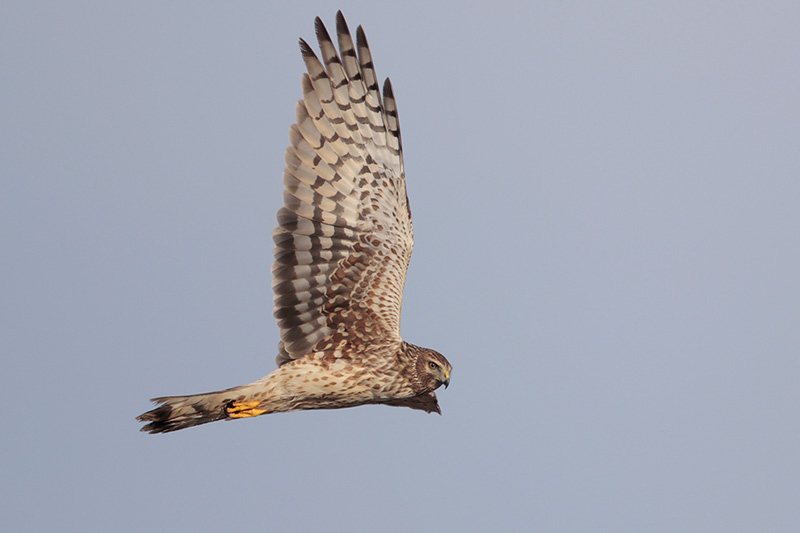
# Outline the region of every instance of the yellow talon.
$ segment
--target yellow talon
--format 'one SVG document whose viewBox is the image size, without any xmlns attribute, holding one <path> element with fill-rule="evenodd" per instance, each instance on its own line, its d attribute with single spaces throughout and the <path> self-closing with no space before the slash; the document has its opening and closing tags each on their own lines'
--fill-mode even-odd
<svg viewBox="0 0 800 533">
<path fill-rule="evenodd" d="M 265 409 L 257 409 L 260 403 L 259 401 L 253 401 L 249 402 L 233 402 L 231 407 L 226 408 L 229 418 L 242 418 L 258 416 L 267 412 Z"/>
</svg>

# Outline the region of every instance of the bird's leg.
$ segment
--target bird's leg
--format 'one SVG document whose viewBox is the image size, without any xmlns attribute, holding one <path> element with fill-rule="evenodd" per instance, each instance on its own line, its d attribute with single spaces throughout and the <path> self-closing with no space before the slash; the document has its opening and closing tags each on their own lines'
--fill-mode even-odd
<svg viewBox="0 0 800 533">
<path fill-rule="evenodd" d="M 251 401 L 249 402 L 232 402 L 228 408 L 227 406 L 227 413 L 230 418 L 242 418 L 258 416 L 267 412 L 267 410 L 257 408 L 261 402 L 259 401 Z"/>
</svg>

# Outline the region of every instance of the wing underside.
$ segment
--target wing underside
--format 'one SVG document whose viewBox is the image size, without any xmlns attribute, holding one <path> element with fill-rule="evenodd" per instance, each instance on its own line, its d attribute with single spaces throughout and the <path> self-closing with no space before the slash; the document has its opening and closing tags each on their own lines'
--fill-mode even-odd
<svg viewBox="0 0 800 533">
<path fill-rule="evenodd" d="M 280 330 L 278 365 L 316 351 L 335 331 L 348 333 L 344 336 L 361 342 L 399 340 L 400 314 L 404 281 L 413 245 L 413 232 L 405 185 L 400 134 L 391 82 L 387 78 L 381 96 L 366 38 L 359 26 L 355 46 L 341 11 L 337 15 L 338 52 L 320 18 L 315 21 L 322 61 L 303 40 L 299 43 L 308 72 L 302 78 L 303 98 L 296 106 L 297 122 L 290 128 L 284 175 L 284 205 L 278 212 L 278 226 L 272 234 L 275 245 L 273 270 L 274 311 Z"/>
</svg>

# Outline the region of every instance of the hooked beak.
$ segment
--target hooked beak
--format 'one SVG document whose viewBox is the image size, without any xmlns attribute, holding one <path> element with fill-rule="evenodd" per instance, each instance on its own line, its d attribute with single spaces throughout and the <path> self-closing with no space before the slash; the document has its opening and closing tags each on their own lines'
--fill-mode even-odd
<svg viewBox="0 0 800 533">
<path fill-rule="evenodd" d="M 442 383 L 445 387 L 447 389 L 449 385 L 450 381 L 450 376 L 449 372 L 446 372 L 445 375 L 445 379 Z"/>
</svg>

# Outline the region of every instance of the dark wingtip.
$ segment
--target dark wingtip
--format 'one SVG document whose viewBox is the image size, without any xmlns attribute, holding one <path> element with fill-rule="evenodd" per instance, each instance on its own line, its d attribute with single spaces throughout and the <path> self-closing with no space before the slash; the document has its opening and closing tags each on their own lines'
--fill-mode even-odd
<svg viewBox="0 0 800 533">
<path fill-rule="evenodd" d="M 359 48 L 368 48 L 368 44 L 365 33 L 362 26 L 360 25 L 356 29 L 357 44 Z"/>
<path fill-rule="evenodd" d="M 311 46 L 301 37 L 299 40 L 299 46 L 302 54 L 304 58 L 309 57 L 317 57 L 313 50 Z"/>
<path fill-rule="evenodd" d="M 336 15 L 337 33 L 350 33 L 344 16 L 341 10 L 338 10 Z"/>
<path fill-rule="evenodd" d="M 315 18 L 315 31 L 317 38 L 319 42 L 332 42 L 328 32 L 323 22 L 319 16 Z"/>
</svg>

